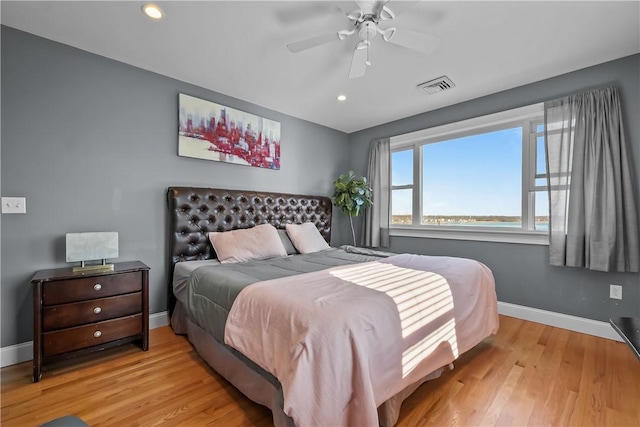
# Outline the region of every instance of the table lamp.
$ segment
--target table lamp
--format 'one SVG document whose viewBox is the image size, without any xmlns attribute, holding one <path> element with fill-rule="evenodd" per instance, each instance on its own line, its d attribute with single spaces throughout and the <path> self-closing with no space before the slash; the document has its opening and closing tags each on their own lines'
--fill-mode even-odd
<svg viewBox="0 0 640 427">
<path fill-rule="evenodd" d="M 107 259 L 117 258 L 119 256 L 118 249 L 118 232 L 86 232 L 82 233 L 66 233 L 66 262 L 81 262 L 80 266 L 73 267 L 73 272 L 92 271 L 100 271 L 113 270 L 114 265 L 105 263 Z M 94 264 L 86 265 L 85 261 L 101 260 L 101 264 Z"/>
</svg>

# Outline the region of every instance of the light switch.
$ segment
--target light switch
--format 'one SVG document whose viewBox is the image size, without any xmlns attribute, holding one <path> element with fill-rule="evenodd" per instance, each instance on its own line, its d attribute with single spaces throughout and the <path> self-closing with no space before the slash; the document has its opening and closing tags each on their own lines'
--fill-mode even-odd
<svg viewBox="0 0 640 427">
<path fill-rule="evenodd" d="M 2 209 L 2 214 L 17 213 L 26 213 L 26 198 L 22 197 L 1 197 Z"/>
</svg>

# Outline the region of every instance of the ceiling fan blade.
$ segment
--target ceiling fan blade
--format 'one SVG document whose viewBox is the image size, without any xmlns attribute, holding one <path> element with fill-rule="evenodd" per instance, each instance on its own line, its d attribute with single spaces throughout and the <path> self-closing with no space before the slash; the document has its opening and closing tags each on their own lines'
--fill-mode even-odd
<svg viewBox="0 0 640 427">
<path fill-rule="evenodd" d="M 381 19 L 386 20 L 393 19 L 394 15 L 392 11 L 389 8 L 385 7 L 389 0 L 378 0 L 373 3 L 372 7 L 373 13 Z"/>
<path fill-rule="evenodd" d="M 385 6 L 389 0 L 356 0 L 358 7 L 362 10 L 364 14 L 372 14 L 377 15 L 384 5 Z"/>
<path fill-rule="evenodd" d="M 346 15 L 347 14 L 358 7 L 358 5 L 352 0 L 343 0 L 345 1 L 341 1 L 335 2 L 336 6 Z"/>
<path fill-rule="evenodd" d="M 366 71 L 367 65 L 366 63 L 367 59 L 367 51 L 366 47 L 362 49 L 362 45 L 358 44 L 354 50 L 350 69 L 349 74 L 350 79 L 356 78 L 364 76 Z"/>
<path fill-rule="evenodd" d="M 407 30 L 397 30 L 387 41 L 394 44 L 425 54 L 433 53 L 440 43 L 440 39 L 436 36 L 430 34 Z"/>
<path fill-rule="evenodd" d="M 390 4 L 390 6 L 397 17 L 398 16 L 408 13 L 420 3 L 421 3 L 421 0 L 403 0 L 401 1 L 395 1 Z"/>
<path fill-rule="evenodd" d="M 354 0 L 357 4 L 358 8 L 360 8 L 365 13 L 372 13 L 372 12 L 374 1 L 370 0 Z"/>
<path fill-rule="evenodd" d="M 339 8 L 329 2 L 284 2 L 276 8 L 274 6 L 274 16 L 280 24 L 286 25 L 299 24 L 312 21 L 317 19 L 321 16 L 330 16 L 331 14 L 340 13 Z"/>
<path fill-rule="evenodd" d="M 352 0 L 348 1 L 342 1 L 337 3 L 337 6 L 342 12 L 350 21 L 354 22 L 359 20 L 361 16 L 361 11 L 356 3 Z"/>
<path fill-rule="evenodd" d="M 287 44 L 287 49 L 293 53 L 295 53 L 328 43 L 339 40 L 339 36 L 337 32 L 332 33 L 314 37 L 308 39 L 293 43 Z"/>
</svg>

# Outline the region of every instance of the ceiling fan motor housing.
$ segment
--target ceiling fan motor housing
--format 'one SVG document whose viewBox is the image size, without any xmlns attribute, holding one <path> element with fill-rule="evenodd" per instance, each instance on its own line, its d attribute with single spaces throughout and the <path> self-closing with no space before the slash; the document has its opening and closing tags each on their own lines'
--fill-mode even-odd
<svg viewBox="0 0 640 427">
<path fill-rule="evenodd" d="M 361 40 L 371 40 L 378 32 L 376 23 L 372 21 L 363 21 L 359 27 L 358 34 Z"/>
</svg>

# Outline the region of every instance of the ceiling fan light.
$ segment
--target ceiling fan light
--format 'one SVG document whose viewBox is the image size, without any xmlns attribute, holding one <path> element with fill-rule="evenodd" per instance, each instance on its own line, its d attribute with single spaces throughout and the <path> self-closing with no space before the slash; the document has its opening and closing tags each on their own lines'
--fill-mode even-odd
<svg viewBox="0 0 640 427">
<path fill-rule="evenodd" d="M 384 41 L 388 41 L 392 38 L 396 31 L 396 28 L 394 27 L 390 27 L 381 32 L 382 37 Z"/>
<path fill-rule="evenodd" d="M 347 14 L 347 18 L 352 21 L 356 22 L 360 20 L 362 18 L 363 14 L 362 10 L 353 10 Z"/>
<path fill-rule="evenodd" d="M 380 11 L 379 18 L 382 20 L 391 20 L 395 18 L 395 14 L 386 6 L 383 6 L 381 10 Z"/>
<path fill-rule="evenodd" d="M 355 49 L 358 50 L 365 49 L 369 47 L 370 46 L 370 42 L 367 40 L 361 40 L 356 44 Z"/>
<path fill-rule="evenodd" d="M 355 27 L 354 29 L 350 31 L 348 30 L 342 30 L 338 32 L 338 36 L 340 40 L 344 40 L 345 39 L 349 36 L 355 33 Z"/>
</svg>

